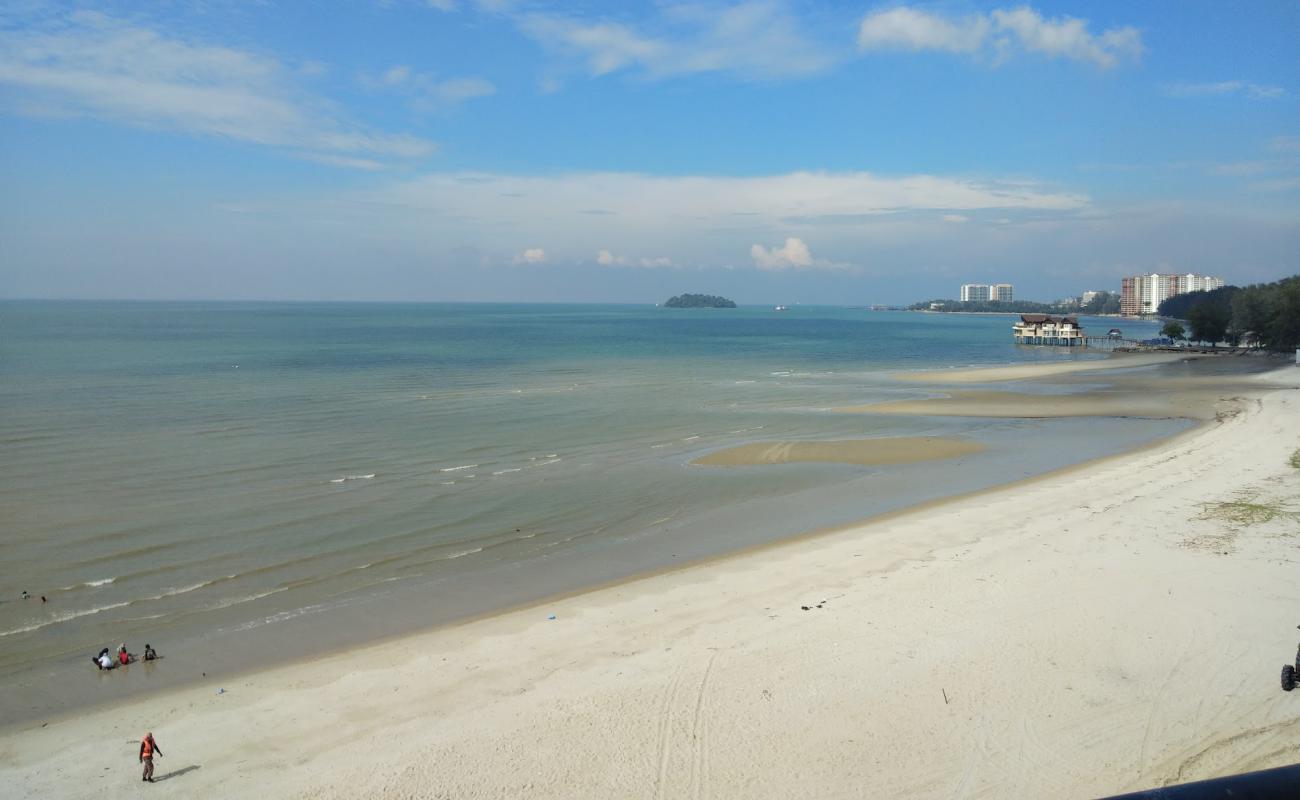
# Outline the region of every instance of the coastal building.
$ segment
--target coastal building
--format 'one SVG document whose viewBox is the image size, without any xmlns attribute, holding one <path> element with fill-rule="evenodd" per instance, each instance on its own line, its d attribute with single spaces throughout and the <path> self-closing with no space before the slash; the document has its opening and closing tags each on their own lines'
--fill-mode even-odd
<svg viewBox="0 0 1300 800">
<path fill-rule="evenodd" d="M 1160 303 L 1175 295 L 1199 291 L 1208 291 L 1225 286 L 1222 278 L 1191 273 L 1185 274 L 1152 274 L 1126 277 L 1122 279 L 1121 292 L 1121 314 L 1129 316 L 1137 316 L 1157 313 Z"/>
<path fill-rule="evenodd" d="M 1014 296 L 1013 285 L 1008 283 L 999 284 L 965 284 L 960 287 L 960 302 L 986 302 L 990 301 L 1007 302 L 1012 301 Z"/>
<path fill-rule="evenodd" d="M 1013 325 L 1013 338 L 1017 344 L 1063 346 L 1085 346 L 1084 332 L 1075 316 L 1066 316 L 1056 317 L 1044 314 L 1022 314 L 1019 321 Z"/>
<path fill-rule="evenodd" d="M 1092 290 L 1083 292 L 1079 300 L 1080 305 L 1086 306 L 1099 296 L 1107 293 L 1102 291 L 1090 291 Z"/>
</svg>

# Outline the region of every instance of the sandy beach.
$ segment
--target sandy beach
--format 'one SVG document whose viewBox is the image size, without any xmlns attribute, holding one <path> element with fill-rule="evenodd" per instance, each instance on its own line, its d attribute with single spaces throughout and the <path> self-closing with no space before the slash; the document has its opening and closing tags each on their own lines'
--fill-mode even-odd
<svg viewBox="0 0 1300 800">
<path fill-rule="evenodd" d="M 1300 442 L 1300 369 L 1284 368 L 1215 388 L 1206 424 L 1154 447 L 747 552 L 332 656 L 154 695 L 117 707 L 5 729 L 0 737 L 0 783 L 9 797 L 515 797 L 867 797 L 969 798 L 1091 797 L 1291 763 L 1300 757 L 1300 695 L 1281 692 L 1277 672 L 1295 654 L 1300 618 L 1300 470 L 1291 464 Z M 135 753 L 146 729 L 158 737 L 160 787 L 141 784 Z M 1065 374 L 1049 365 L 1008 377 L 972 376 L 970 383 Z"/>
</svg>

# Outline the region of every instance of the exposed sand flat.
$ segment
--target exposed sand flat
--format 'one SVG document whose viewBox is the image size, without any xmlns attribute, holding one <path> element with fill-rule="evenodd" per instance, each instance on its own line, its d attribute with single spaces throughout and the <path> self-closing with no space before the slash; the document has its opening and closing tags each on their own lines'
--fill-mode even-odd
<svg viewBox="0 0 1300 800">
<path fill-rule="evenodd" d="M 1110 358 L 1081 361 L 1026 364 L 1002 367 L 923 371 L 899 373 L 893 377 L 912 383 L 936 383 L 953 384 L 999 382 L 1030 379 L 1078 373 L 1149 366 L 1194 358 L 1195 356 L 1172 353 L 1114 353 Z"/>
<path fill-rule="evenodd" d="M 741 466 L 798 463 L 837 463 L 861 465 L 884 465 L 953 458 L 976 453 L 986 449 L 985 445 L 973 441 L 955 438 L 923 437 L 895 437 L 878 439 L 829 441 L 757 442 L 724 449 L 703 456 L 690 463 L 707 466 Z"/>
<path fill-rule="evenodd" d="M 843 529 L 461 625 L 235 679 L 162 694 L 125 706 L 0 734 L 0 781 L 7 797 L 366 797 L 546 798 L 759 797 L 1080 798 L 1291 763 L 1300 751 L 1300 695 L 1280 692 L 1277 675 L 1300 639 L 1300 472 L 1287 463 L 1300 444 L 1300 370 L 1285 369 L 1256 381 L 1261 389 L 1234 414 L 1144 451 Z M 164 786 L 141 785 L 135 758 L 138 737 L 151 728 L 167 756 L 158 763 Z M 1244 498 L 1278 513 L 1252 521 L 1230 502 Z M 1290 390 L 1265 392 L 1270 379 Z"/>
<path fill-rule="evenodd" d="M 1221 394 L 1207 391 L 1170 392 L 1150 390 L 1146 391 L 1125 391 L 1091 392 L 1067 395 L 1051 395 L 990 391 L 954 391 L 945 397 L 888 402 L 834 409 L 841 413 L 855 413 L 1010 418 L 1047 418 L 1104 416 L 1125 417 L 1211 419 L 1217 412 Z"/>
</svg>

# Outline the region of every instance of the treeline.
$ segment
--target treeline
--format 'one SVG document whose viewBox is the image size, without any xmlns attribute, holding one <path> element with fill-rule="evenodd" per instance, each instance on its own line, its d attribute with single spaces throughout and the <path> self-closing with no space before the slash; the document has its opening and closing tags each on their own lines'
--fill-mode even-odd
<svg viewBox="0 0 1300 800">
<path fill-rule="evenodd" d="M 1271 283 L 1251 285 L 1246 287 L 1227 286 L 1207 292 L 1196 292 L 1177 295 L 1162 302 L 1158 310 L 1159 315 L 1188 321 L 1190 330 L 1188 338 L 1195 341 L 1215 343 L 1224 341 L 1235 346 L 1241 344 L 1288 351 L 1300 345 L 1300 274 Z"/>
<path fill-rule="evenodd" d="M 909 310 L 931 310 L 945 312 L 1022 313 L 1069 314 L 1118 314 L 1120 309 L 1119 295 L 1106 292 L 1102 292 L 1095 296 L 1085 305 L 1074 303 L 1045 303 L 1030 301 L 961 301 L 944 299 L 920 302 L 909 306 Z"/>
</svg>

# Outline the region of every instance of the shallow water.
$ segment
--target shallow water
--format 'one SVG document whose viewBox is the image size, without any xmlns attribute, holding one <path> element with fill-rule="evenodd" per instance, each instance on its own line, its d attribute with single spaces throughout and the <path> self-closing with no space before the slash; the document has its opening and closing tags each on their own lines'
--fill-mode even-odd
<svg viewBox="0 0 1300 800">
<path fill-rule="evenodd" d="M 286 659 L 446 621 L 1024 476 L 1139 445 L 1187 426 L 1170 420 L 1001 420 L 883 417 L 829 413 L 833 407 L 934 394 L 890 378 L 893 371 L 1096 357 L 1095 353 L 1014 346 L 1008 317 L 935 315 L 833 308 L 681 310 L 634 306 L 0 302 L 0 675 L 0 713 L 15 719 L 249 665 L 251 657 Z M 951 461 L 881 467 L 805 463 L 724 470 L 689 465 L 699 454 L 752 441 L 874 438 L 886 436 L 960 436 L 986 443 L 987 452 Z M 93 652 L 122 641 L 139 650 L 149 640 L 169 659 L 100 676 L 86 663 Z M 1154 336 L 1156 325 L 1124 322 L 1128 337 Z"/>
</svg>

